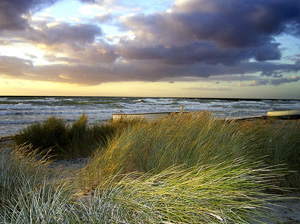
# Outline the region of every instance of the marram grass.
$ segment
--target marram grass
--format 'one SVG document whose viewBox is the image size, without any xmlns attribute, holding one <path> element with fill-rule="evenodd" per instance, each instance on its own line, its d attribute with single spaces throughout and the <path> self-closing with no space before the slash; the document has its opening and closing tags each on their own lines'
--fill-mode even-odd
<svg viewBox="0 0 300 224">
<path fill-rule="evenodd" d="M 7 152 L 2 150 L 1 159 L 0 188 L 1 192 L 0 211 L 0 223 L 7 223 L 243 223 L 256 222 L 258 217 L 266 216 L 272 218 L 272 211 L 266 208 L 269 201 L 279 196 L 272 195 L 270 190 L 279 190 L 276 180 L 282 179 L 282 170 L 277 168 L 278 163 L 263 153 L 263 147 L 276 155 L 280 147 L 291 147 L 283 160 L 290 161 L 289 157 L 297 150 L 297 146 L 291 141 L 288 145 L 280 142 L 280 137 L 271 141 L 276 143 L 277 149 L 267 143 L 273 135 L 271 126 L 258 124 L 250 125 L 243 123 L 225 121 L 214 119 L 207 113 L 198 113 L 178 116 L 174 115 L 153 123 L 137 122 L 133 124 L 120 126 L 122 131 L 114 131 L 113 135 L 105 138 L 106 143 L 97 150 L 89 164 L 72 181 L 59 177 L 48 168 L 47 156 L 37 161 L 37 153 L 25 147 Z M 289 140 L 294 133 L 295 128 L 286 134 L 285 139 Z"/>
<path fill-rule="evenodd" d="M 121 120 L 117 122 L 111 120 L 104 123 L 99 123 L 97 122 L 92 125 L 88 125 L 88 118 L 84 113 L 77 120 L 71 124 L 67 124 L 65 120 L 52 116 L 41 123 L 36 123 L 29 126 L 16 135 L 13 139 L 17 145 L 30 144 L 32 150 L 37 150 L 43 153 L 47 153 L 55 159 L 59 159 L 83 157 L 88 157 L 99 147 L 105 147 L 108 139 L 111 138 L 128 126 L 141 122 L 133 120 L 129 121 L 125 120 Z"/>
<path fill-rule="evenodd" d="M 296 188 L 299 187 L 300 180 L 299 176 L 300 170 L 300 141 L 298 135 L 300 128 L 299 122 L 292 125 L 275 125 L 270 121 L 243 122 L 220 120 L 212 117 L 210 113 L 205 112 L 203 113 L 193 113 L 181 115 L 173 115 L 159 121 L 150 123 L 139 123 L 129 126 L 113 138 L 109 140 L 107 147 L 101 147 L 94 155 L 93 159 L 81 175 L 85 183 L 96 186 L 104 178 L 118 174 L 138 171 L 139 172 L 150 172 L 154 174 L 158 173 L 171 166 L 185 164 L 187 167 L 197 165 L 214 165 L 240 157 L 244 157 L 251 161 L 255 162 L 262 159 L 269 166 L 274 166 L 283 165 L 292 171 L 282 183 L 282 185 Z"/>
<path fill-rule="evenodd" d="M 122 212 L 123 222 L 128 223 L 163 223 L 247 223 L 257 217 L 268 216 L 263 207 L 267 205 L 266 200 L 274 198 L 273 196 L 261 192 L 267 187 L 272 187 L 265 175 L 273 176 L 272 169 L 262 168 L 257 169 L 261 164 L 250 164 L 238 158 L 237 160 L 215 166 L 197 166 L 186 168 L 182 166 L 176 167 L 171 167 L 158 174 L 154 175 L 148 173 L 143 175 L 135 174 L 127 175 L 114 185 L 114 188 L 119 189 L 114 195 L 115 200 L 119 206 L 127 212 Z M 102 190 L 100 185 L 96 192 L 96 198 Z"/>
<path fill-rule="evenodd" d="M 67 187 L 60 184 L 57 180 L 53 179 L 53 175 L 48 168 L 48 162 L 42 157 L 38 162 L 36 158 L 41 156 L 27 147 L 21 147 L 7 152 L 7 149 L 1 150 L 0 190 L 1 202 L 0 217 L 1 223 L 60 223 L 68 223 L 64 221 L 66 217 L 65 211 L 72 204 L 66 204 L 71 195 L 68 192 Z"/>
<path fill-rule="evenodd" d="M 246 135 L 235 123 L 231 123 L 213 118 L 209 113 L 196 113 L 179 116 L 174 115 L 153 123 L 141 123 L 127 128 L 120 134 L 111 139 L 108 145 L 105 149 L 101 148 L 95 154 L 91 163 L 86 167 L 84 176 L 88 176 L 93 181 L 120 173 L 127 173 L 133 171 L 159 173 L 171 166 L 184 164 L 188 167 L 196 165 L 212 165 L 217 164 L 243 156 L 252 157 L 256 149 L 254 134 L 250 133 Z"/>
<path fill-rule="evenodd" d="M 299 136 L 300 130 L 300 122 L 298 121 L 292 122 L 284 121 L 276 125 L 270 125 L 261 130 L 265 133 L 263 133 L 259 136 L 257 136 L 257 139 L 260 139 L 259 154 L 264 157 L 265 162 L 270 165 L 285 164 L 287 168 L 291 171 L 284 179 L 280 184 L 280 185 L 285 187 L 289 187 L 300 190 L 300 140 Z"/>
</svg>

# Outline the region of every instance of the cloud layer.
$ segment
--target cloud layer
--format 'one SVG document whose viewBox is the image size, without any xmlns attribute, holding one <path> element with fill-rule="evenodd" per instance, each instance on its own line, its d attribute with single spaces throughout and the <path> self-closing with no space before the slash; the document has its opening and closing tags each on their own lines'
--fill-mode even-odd
<svg viewBox="0 0 300 224">
<path fill-rule="evenodd" d="M 1 0 L 0 5 L 0 32 L 6 30 L 21 30 L 29 27 L 29 18 L 31 14 L 38 10 L 47 6 L 51 5 L 57 1 L 58 0 Z"/>
<path fill-rule="evenodd" d="M 203 77 L 260 73 L 260 79 L 248 86 L 269 84 L 274 85 L 299 81 L 298 76 L 282 77 L 286 73 L 296 73 L 300 71 L 299 58 L 295 57 L 294 64 L 278 63 L 282 56 L 281 45 L 274 40 L 277 35 L 288 34 L 300 38 L 300 0 L 209 0 L 177 0 L 168 11 L 150 14 L 118 15 L 111 13 L 105 13 L 85 22 L 72 23 L 67 21 L 55 21 L 55 19 L 40 21 L 32 21 L 31 16 L 38 10 L 54 4 L 57 0 L 1 0 L 0 5 L 0 46 L 13 41 L 27 43 L 37 46 L 44 46 L 44 59 L 50 61 L 49 65 L 34 65 L 34 56 L 29 60 L 16 57 L 9 57 L 4 54 L 0 57 L 0 75 L 30 79 L 93 85 L 105 82 L 142 80 L 143 81 L 155 81 L 186 77 Z M 106 22 L 117 25 L 122 32 L 130 32 L 131 36 L 119 36 L 119 42 L 112 42 L 107 37 L 101 26 Z M 85 0 L 80 1 L 87 4 L 103 4 L 107 1 Z"/>
</svg>

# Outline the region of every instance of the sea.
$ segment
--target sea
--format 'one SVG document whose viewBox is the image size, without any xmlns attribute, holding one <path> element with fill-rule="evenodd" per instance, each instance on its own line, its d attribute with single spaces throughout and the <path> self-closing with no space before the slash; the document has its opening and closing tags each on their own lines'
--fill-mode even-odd
<svg viewBox="0 0 300 224">
<path fill-rule="evenodd" d="M 16 134 L 29 125 L 38 122 L 42 122 L 51 116 L 55 116 L 61 118 L 70 123 L 76 120 L 84 113 L 88 116 L 90 123 L 106 121 L 112 118 L 112 114 L 117 113 L 140 113 L 163 112 L 179 112 L 184 105 L 184 112 L 205 111 L 210 111 L 213 116 L 224 118 L 241 118 L 263 116 L 267 114 L 267 111 L 295 109 L 300 109 L 300 100 L 277 100 L 255 99 L 214 99 L 192 98 L 161 98 L 139 97 L 44 97 L 35 97 L 0 96 L 0 137 Z"/>
</svg>

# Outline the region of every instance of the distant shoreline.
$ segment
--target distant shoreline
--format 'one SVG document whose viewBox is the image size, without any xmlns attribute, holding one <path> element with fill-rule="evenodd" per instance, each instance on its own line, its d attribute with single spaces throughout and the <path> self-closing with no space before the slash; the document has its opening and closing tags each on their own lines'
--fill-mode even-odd
<svg viewBox="0 0 300 224">
<path fill-rule="evenodd" d="M 57 96 L 53 95 L 0 95 L 0 97 L 7 97 L 11 98 L 16 97 L 20 98 L 33 97 L 41 98 L 46 97 L 53 97 L 62 98 L 66 97 L 73 98 L 78 98 L 82 97 L 83 98 L 87 97 L 102 98 L 152 98 L 156 99 L 163 98 L 185 99 L 189 99 L 214 100 L 212 99 L 219 100 L 228 100 L 239 101 L 239 100 L 252 101 L 254 100 L 257 101 L 269 100 L 274 101 L 272 100 L 294 101 L 292 100 L 300 101 L 300 98 L 253 98 L 249 97 L 243 98 L 235 98 L 237 97 L 229 98 L 222 98 L 216 97 L 218 98 L 212 97 L 188 97 L 168 96 L 155 97 L 149 96 L 94 96 L 82 95 L 74 96 L 64 95 L 66 96 L 61 95 Z"/>
</svg>

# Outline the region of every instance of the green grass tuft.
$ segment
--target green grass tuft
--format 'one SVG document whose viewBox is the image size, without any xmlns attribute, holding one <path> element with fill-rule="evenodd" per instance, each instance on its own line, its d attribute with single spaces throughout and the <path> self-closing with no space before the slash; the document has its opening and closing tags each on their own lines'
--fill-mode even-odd
<svg viewBox="0 0 300 224">
<path fill-rule="evenodd" d="M 212 118 L 210 114 L 206 113 L 198 113 L 181 116 L 174 115 L 157 122 L 151 123 L 139 123 L 126 129 L 121 134 L 110 141 L 106 149 L 96 152 L 93 160 L 87 168 L 88 176 L 93 180 L 97 180 L 99 171 L 101 172 L 100 178 L 117 174 L 118 173 L 126 173 L 134 171 L 158 173 L 171 166 L 184 164 L 188 166 L 201 165 L 203 164 L 208 165 L 217 164 L 226 160 L 243 156 L 251 156 L 251 151 L 255 150 L 254 135 L 250 135 L 246 136 L 234 123 L 230 123 Z M 95 177 L 93 173 L 95 170 Z"/>
<path fill-rule="evenodd" d="M 106 146 L 108 139 L 113 137 L 116 134 L 122 131 L 126 127 L 138 122 L 139 121 L 129 121 L 121 120 L 117 122 L 111 121 L 104 123 L 96 123 L 91 126 L 88 125 L 88 117 L 84 114 L 82 114 L 77 121 L 69 125 L 63 120 L 53 116 L 49 118 L 42 123 L 37 123 L 29 126 L 14 137 L 14 140 L 17 145 L 30 144 L 32 148 L 48 154 L 58 159 L 67 158 L 88 157 L 98 148 L 102 148 Z"/>
<path fill-rule="evenodd" d="M 62 154 L 62 149 L 68 145 L 68 129 L 65 121 L 56 117 L 52 116 L 42 123 L 37 123 L 29 126 L 14 137 L 14 139 L 17 145 L 21 145 L 26 143 L 30 143 L 33 147 L 35 149 L 39 148 L 41 150 L 47 150 L 52 149 L 52 154 L 54 155 L 58 154 Z"/>
</svg>

